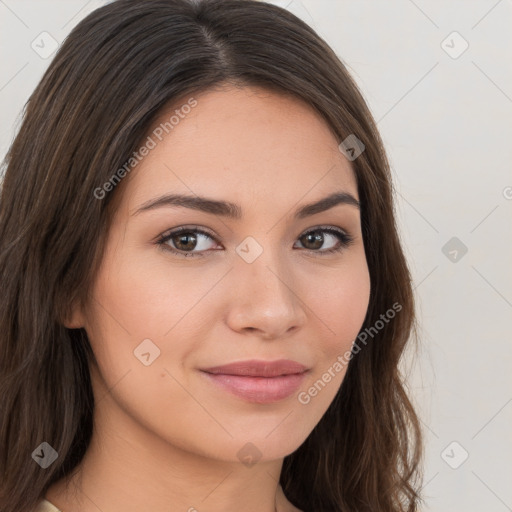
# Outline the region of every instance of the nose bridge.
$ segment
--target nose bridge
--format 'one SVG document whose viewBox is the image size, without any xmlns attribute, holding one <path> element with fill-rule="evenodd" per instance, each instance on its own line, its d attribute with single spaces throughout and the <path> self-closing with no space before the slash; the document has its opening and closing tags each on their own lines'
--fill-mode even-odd
<svg viewBox="0 0 512 512">
<path fill-rule="evenodd" d="M 233 323 L 232 327 L 238 329 L 249 328 L 263 331 L 270 337 L 282 335 L 291 328 L 300 325 L 304 321 L 305 315 L 298 297 L 292 286 L 293 280 L 292 271 L 293 267 L 288 265 L 279 244 L 271 242 L 271 236 L 260 237 L 261 243 L 254 237 L 249 236 L 237 246 L 233 277 L 236 281 L 237 296 L 233 305 L 231 319 Z"/>
<path fill-rule="evenodd" d="M 242 283 L 246 279 L 248 286 L 254 289 L 254 285 L 270 292 L 281 294 L 286 293 L 283 288 L 287 289 L 286 284 L 288 280 L 290 272 L 290 267 L 286 264 L 285 257 L 282 253 L 281 247 L 269 236 L 265 237 L 264 242 L 262 236 L 258 237 L 261 243 L 254 237 L 248 236 L 237 246 L 236 251 L 238 258 L 235 265 L 239 278 Z"/>
</svg>

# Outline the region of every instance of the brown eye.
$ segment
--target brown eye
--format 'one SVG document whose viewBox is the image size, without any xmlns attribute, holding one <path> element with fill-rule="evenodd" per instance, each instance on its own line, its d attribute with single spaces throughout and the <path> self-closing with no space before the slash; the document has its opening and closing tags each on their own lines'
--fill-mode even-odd
<svg viewBox="0 0 512 512">
<path fill-rule="evenodd" d="M 201 229 L 192 227 L 180 227 L 159 238 L 157 245 L 161 246 L 163 249 L 179 256 L 188 257 L 203 257 L 211 250 L 216 250 L 209 244 L 217 242 L 211 234 Z M 332 253 L 340 252 L 351 244 L 353 241 L 352 237 L 340 229 L 332 227 L 325 228 L 317 228 L 304 233 L 298 240 L 304 249 L 320 256 Z"/>
<path fill-rule="evenodd" d="M 324 242 L 324 237 L 318 232 L 311 232 L 306 234 L 301 237 L 301 243 L 308 249 L 315 250 L 321 248 Z"/>
<path fill-rule="evenodd" d="M 178 249 L 186 251 L 189 250 L 194 249 L 197 243 L 197 238 L 193 233 L 183 234 L 175 235 L 169 239 L 173 241 L 174 246 Z"/>
<path fill-rule="evenodd" d="M 212 248 L 210 241 L 215 242 L 213 236 L 202 229 L 186 227 L 181 227 L 167 234 L 160 237 L 156 243 L 165 250 L 180 256 L 191 257 L 202 256 Z"/>
<path fill-rule="evenodd" d="M 331 227 L 329 228 L 319 228 L 310 231 L 302 235 L 299 239 L 304 248 L 320 255 L 341 251 L 350 245 L 354 240 L 345 232 Z M 328 247 L 324 247 L 324 243 L 328 243 Z M 320 250 L 323 246 L 324 249 Z M 336 239 L 338 243 L 336 245 Z"/>
</svg>

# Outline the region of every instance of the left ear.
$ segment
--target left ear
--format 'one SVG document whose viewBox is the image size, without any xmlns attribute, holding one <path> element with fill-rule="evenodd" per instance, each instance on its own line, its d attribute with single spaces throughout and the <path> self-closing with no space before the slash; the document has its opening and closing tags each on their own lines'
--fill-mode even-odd
<svg viewBox="0 0 512 512">
<path fill-rule="evenodd" d="M 76 300 L 62 316 L 61 321 L 62 325 L 69 329 L 76 329 L 81 328 L 85 326 L 85 318 L 82 309 Z"/>
</svg>

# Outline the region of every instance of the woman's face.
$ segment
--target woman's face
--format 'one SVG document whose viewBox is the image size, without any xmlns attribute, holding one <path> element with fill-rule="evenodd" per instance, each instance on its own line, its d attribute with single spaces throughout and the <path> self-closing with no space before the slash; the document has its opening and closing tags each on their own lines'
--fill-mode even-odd
<svg viewBox="0 0 512 512">
<path fill-rule="evenodd" d="M 201 456 L 228 461 L 267 460 L 281 458 L 297 449 L 317 424 L 339 390 L 347 365 L 335 365 L 351 347 L 362 325 L 369 301 L 370 283 L 357 204 L 345 201 L 302 209 L 335 193 L 358 197 L 357 184 L 350 165 L 324 121 L 302 102 L 258 88 L 226 88 L 195 96 L 196 106 L 181 109 L 170 123 L 174 110 L 164 113 L 147 140 L 147 154 L 130 172 L 110 231 L 107 247 L 86 311 L 76 311 L 71 323 L 85 326 L 99 367 L 91 368 L 95 393 L 102 391 L 110 408 L 116 410 L 117 432 L 141 431 L 166 443 Z M 206 369 L 250 360 L 264 362 L 288 360 L 301 364 L 308 371 L 278 365 L 271 377 L 262 367 L 248 365 L 222 370 L 214 376 Z M 164 200 L 150 207 L 151 203 L 168 195 L 185 195 L 189 206 Z M 187 231 L 162 239 L 183 226 Z M 236 204 L 235 211 L 216 202 Z"/>
</svg>

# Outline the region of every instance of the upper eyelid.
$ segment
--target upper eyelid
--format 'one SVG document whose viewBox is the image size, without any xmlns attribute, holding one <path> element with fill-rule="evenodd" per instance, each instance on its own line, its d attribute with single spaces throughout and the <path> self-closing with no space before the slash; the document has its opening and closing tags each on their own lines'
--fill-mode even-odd
<svg viewBox="0 0 512 512">
<path fill-rule="evenodd" d="M 181 232 L 196 232 L 207 236 L 217 243 L 220 243 L 219 238 L 207 228 L 196 225 L 184 225 L 173 228 L 159 235 L 158 240 L 167 240 L 171 238 L 175 235 Z M 319 231 L 335 231 L 346 236 L 353 242 L 356 238 L 354 234 L 344 228 L 329 224 L 324 224 L 307 228 L 300 232 L 298 238 L 310 232 Z"/>
</svg>

